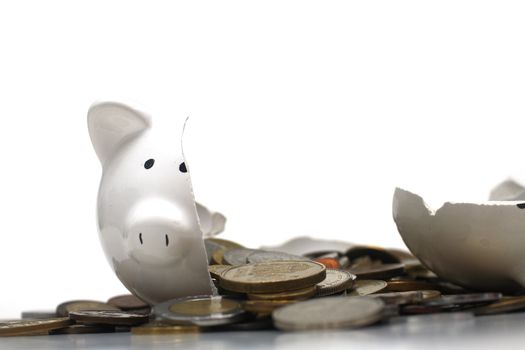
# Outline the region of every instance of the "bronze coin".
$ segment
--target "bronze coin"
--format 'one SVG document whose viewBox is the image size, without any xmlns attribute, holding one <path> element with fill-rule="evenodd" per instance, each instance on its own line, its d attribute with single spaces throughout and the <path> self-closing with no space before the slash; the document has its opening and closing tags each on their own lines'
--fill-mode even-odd
<svg viewBox="0 0 525 350">
<path fill-rule="evenodd" d="M 102 310 L 100 311 L 73 311 L 68 314 L 70 318 L 80 323 L 87 324 L 132 326 L 145 323 L 149 321 L 149 315 L 140 314 L 122 311 L 112 311 Z"/>
<path fill-rule="evenodd" d="M 310 261 L 275 261 L 271 262 L 259 263 L 238 266 L 234 266 L 224 271 L 221 275 L 220 286 L 225 289 L 237 292 L 252 293 L 273 293 L 306 288 L 314 285 L 324 280 L 326 276 L 326 268 L 321 264 Z"/>
<path fill-rule="evenodd" d="M 107 302 L 107 304 L 112 305 L 124 311 L 148 308 L 149 306 L 148 304 L 137 297 L 131 294 L 127 294 L 125 295 L 121 295 L 110 298 Z"/>
</svg>

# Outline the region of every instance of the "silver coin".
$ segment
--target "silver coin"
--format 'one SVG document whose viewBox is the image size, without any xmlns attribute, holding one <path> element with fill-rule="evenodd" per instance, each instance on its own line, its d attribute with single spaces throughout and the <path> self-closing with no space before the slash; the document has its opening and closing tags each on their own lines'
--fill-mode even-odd
<svg viewBox="0 0 525 350">
<path fill-rule="evenodd" d="M 224 263 L 230 265 L 236 266 L 237 265 L 242 265 L 247 264 L 247 260 L 248 256 L 255 252 L 259 251 L 258 250 L 250 249 L 232 249 L 225 252 L 223 258 Z"/>
<path fill-rule="evenodd" d="M 492 302 L 497 301 L 502 298 L 502 293 L 494 293 L 475 293 L 467 294 L 447 295 L 443 295 L 439 298 L 430 300 L 425 303 L 426 306 L 445 306 L 454 305 L 469 304 L 488 303 Z"/>
<path fill-rule="evenodd" d="M 29 320 L 30 319 L 34 320 L 43 319 L 55 318 L 58 316 L 57 315 L 55 310 L 32 310 L 30 311 L 23 311 L 21 314 L 21 318 L 25 320 Z"/>
<path fill-rule="evenodd" d="M 213 326 L 225 325 L 237 322 L 245 319 L 248 315 L 243 309 L 241 303 L 236 299 L 220 296 L 195 296 L 170 300 L 159 304 L 155 306 L 153 311 L 157 319 L 171 324 L 182 325 Z"/>
<path fill-rule="evenodd" d="M 326 269 L 326 278 L 321 282 L 317 284 L 317 289 L 316 296 L 326 296 L 336 294 L 342 292 L 351 287 L 353 283 L 356 278 L 356 276 L 346 271 L 333 269 Z"/>
<path fill-rule="evenodd" d="M 247 263 L 259 263 L 277 261 L 311 261 L 308 258 L 301 256 L 286 253 L 282 252 L 272 251 L 257 251 L 247 256 Z"/>
<path fill-rule="evenodd" d="M 387 282 L 380 280 L 357 280 L 354 284 L 352 289 L 348 289 L 348 295 L 353 296 L 363 296 L 375 293 L 384 289 L 387 287 Z"/>
<path fill-rule="evenodd" d="M 380 299 L 376 299 L 365 297 L 354 298 L 342 297 L 326 297 L 297 303 L 277 309 L 272 314 L 275 326 L 281 330 L 290 331 L 297 331 L 315 329 L 328 329 L 351 328 L 359 327 L 369 325 L 378 322 L 382 317 L 385 304 Z"/>
</svg>

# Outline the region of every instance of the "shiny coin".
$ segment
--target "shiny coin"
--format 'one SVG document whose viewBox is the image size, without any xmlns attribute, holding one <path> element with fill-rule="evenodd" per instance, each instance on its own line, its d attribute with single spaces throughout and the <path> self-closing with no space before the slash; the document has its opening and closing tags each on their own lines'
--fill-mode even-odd
<svg viewBox="0 0 525 350">
<path fill-rule="evenodd" d="M 360 279 L 387 279 L 398 276 L 404 273 L 404 268 L 403 264 L 382 264 L 375 266 L 366 266 L 354 268 L 355 267 L 351 267 L 347 270 L 355 275 Z"/>
<path fill-rule="evenodd" d="M 243 307 L 246 311 L 257 314 L 270 314 L 275 310 L 284 306 L 292 304 L 297 301 L 291 300 L 248 300 L 243 303 Z"/>
<path fill-rule="evenodd" d="M 248 261 L 248 256 L 255 252 L 259 250 L 249 249 L 242 248 L 244 249 L 232 249 L 225 252 L 223 258 L 223 263 L 227 265 L 243 265 L 247 263 Z"/>
<path fill-rule="evenodd" d="M 30 334 L 40 333 L 44 333 L 49 331 L 55 329 L 66 327 L 74 323 L 74 321 L 68 318 L 50 318 L 52 319 L 32 320 L 20 320 L 0 322 L 0 336 L 12 336 Z"/>
<path fill-rule="evenodd" d="M 61 317 L 65 317 L 69 315 L 69 312 L 75 311 L 94 310 L 98 310 L 119 311 L 120 309 L 115 306 L 105 303 L 97 301 L 85 300 L 76 300 L 72 301 L 65 302 L 57 306 L 56 312 L 57 316 Z"/>
<path fill-rule="evenodd" d="M 199 296 L 195 297 L 191 297 L 176 299 L 161 303 L 154 307 L 154 313 L 158 319 L 167 323 L 175 324 L 205 326 L 214 326 L 227 324 L 236 322 L 243 319 L 247 316 L 239 301 L 231 298 L 219 296 Z"/>
<path fill-rule="evenodd" d="M 67 327 L 53 330 L 49 331 L 49 335 L 68 334 L 86 334 L 107 333 L 111 333 L 115 332 L 115 328 L 111 326 L 86 325 L 85 325 L 74 324 Z"/>
<path fill-rule="evenodd" d="M 379 299 L 374 299 L 366 297 L 355 298 L 339 297 L 328 297 L 326 298 L 313 299 L 280 308 L 276 310 L 272 313 L 272 317 L 277 328 L 288 331 L 297 331 L 313 329 L 324 329 L 351 328 L 369 325 L 377 322 L 382 318 L 382 314 L 384 307 L 384 303 Z"/>
<path fill-rule="evenodd" d="M 277 261 L 311 261 L 303 256 L 294 255 L 282 252 L 272 251 L 257 251 L 247 256 L 247 263 L 259 263 Z"/>
<path fill-rule="evenodd" d="M 230 267 L 230 265 L 210 265 L 208 268 L 210 274 L 212 278 L 216 279 L 218 282 L 220 279 L 220 277 L 221 273 Z"/>
<path fill-rule="evenodd" d="M 55 318 L 57 317 L 56 312 L 55 310 L 44 310 L 38 311 L 40 310 L 37 310 L 33 311 L 23 311 L 21 314 L 21 318 L 24 319 L 34 319 L 32 320 L 41 319 L 46 319 Z"/>
<path fill-rule="evenodd" d="M 352 291 L 351 289 L 347 290 L 349 296 L 364 296 L 379 292 L 383 290 L 387 287 L 387 282 L 380 280 L 355 280 Z"/>
<path fill-rule="evenodd" d="M 504 297 L 500 300 L 488 305 L 476 308 L 471 310 L 473 312 L 477 315 L 487 315 L 503 313 L 517 311 L 525 309 L 525 296 L 519 296 L 517 297 Z"/>
<path fill-rule="evenodd" d="M 155 321 L 150 323 L 135 327 L 131 328 L 131 333 L 137 335 L 156 335 L 173 334 L 196 333 L 200 332 L 200 328 L 196 326 L 190 325 L 173 325 Z"/>
<path fill-rule="evenodd" d="M 117 325 L 128 326 L 142 324 L 149 321 L 149 316 L 147 315 L 121 311 L 115 311 L 102 310 L 98 311 L 72 311 L 68 314 L 70 318 L 80 323 L 104 325 Z"/>
<path fill-rule="evenodd" d="M 253 293 L 273 293 L 306 288 L 314 285 L 324 280 L 326 276 L 326 268 L 321 264 L 309 261 L 277 261 L 273 262 L 261 263 L 238 266 L 234 266 L 225 271 L 221 275 L 220 286 L 225 289 L 238 292 Z"/>
<path fill-rule="evenodd" d="M 326 278 L 321 282 L 317 284 L 317 296 L 326 296 L 336 294 L 344 291 L 347 289 L 351 288 L 356 277 L 350 273 L 346 271 L 331 269 L 326 269 Z"/>
<path fill-rule="evenodd" d="M 296 290 L 274 293 L 260 293 L 248 294 L 248 299 L 253 300 L 304 300 L 312 297 L 316 294 L 317 290 L 317 286 L 314 286 Z"/>
<path fill-rule="evenodd" d="M 122 310 L 132 310 L 149 308 L 148 304 L 135 296 L 130 294 L 121 295 L 110 298 L 107 302 L 107 304 L 112 305 Z"/>
</svg>

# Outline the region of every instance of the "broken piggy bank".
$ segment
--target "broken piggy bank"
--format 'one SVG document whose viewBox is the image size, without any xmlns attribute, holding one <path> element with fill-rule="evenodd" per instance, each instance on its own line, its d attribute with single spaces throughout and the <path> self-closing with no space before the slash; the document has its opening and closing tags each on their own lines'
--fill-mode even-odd
<svg viewBox="0 0 525 350">
<path fill-rule="evenodd" d="M 93 105 L 88 111 L 88 129 L 95 151 L 102 165 L 103 172 L 98 194 L 97 213 L 99 236 L 106 256 L 119 279 L 132 293 L 150 304 L 154 304 L 173 298 L 194 295 L 210 295 L 212 291 L 203 236 L 219 233 L 224 227 L 225 219 L 221 214 L 211 212 L 195 202 L 188 168 L 184 159 L 180 139 L 184 122 L 169 119 L 152 121 L 148 115 L 121 104 L 108 102 Z"/>
<path fill-rule="evenodd" d="M 393 200 L 393 216 L 400 234 L 411 252 L 421 260 L 423 264 L 442 278 L 468 288 L 491 291 L 512 292 L 525 290 L 525 201 L 488 201 L 480 203 L 454 203 L 448 202 L 436 210 L 430 209 L 421 197 L 410 192 L 397 188 Z"/>
</svg>

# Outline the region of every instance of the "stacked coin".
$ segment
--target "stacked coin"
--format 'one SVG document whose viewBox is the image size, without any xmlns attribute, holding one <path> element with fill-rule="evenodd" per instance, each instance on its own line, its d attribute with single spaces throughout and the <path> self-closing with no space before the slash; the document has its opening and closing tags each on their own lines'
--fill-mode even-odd
<svg viewBox="0 0 525 350">
<path fill-rule="evenodd" d="M 295 251 L 272 251 L 247 248 L 237 243 L 223 239 L 210 238 L 205 240 L 209 261 L 209 273 L 217 288 L 217 295 L 192 296 L 165 301 L 152 308 L 134 295 L 122 295 L 110 298 L 107 302 L 91 300 L 75 300 L 62 303 L 52 310 L 22 312 L 22 319 L 0 323 L 0 336 L 73 334 L 111 332 L 130 332 L 135 336 L 162 334 L 188 337 L 204 331 L 251 331 L 276 328 L 285 331 L 364 327 L 381 321 L 394 323 L 400 320 L 413 318 L 419 322 L 437 317 L 470 317 L 520 311 L 525 310 L 525 297 L 470 291 L 438 277 L 409 252 L 396 249 L 385 249 L 380 247 L 344 244 L 346 251 L 321 249 L 312 245 L 313 240 L 309 240 L 310 250 L 304 249 L 301 255 Z"/>
</svg>

